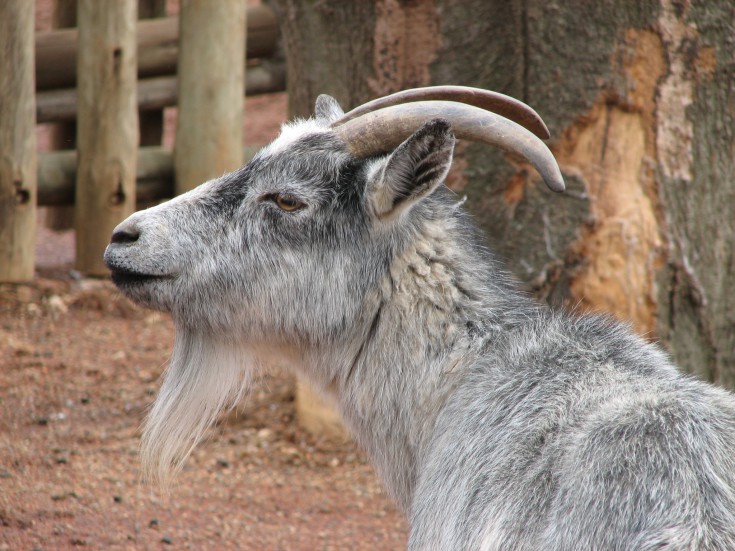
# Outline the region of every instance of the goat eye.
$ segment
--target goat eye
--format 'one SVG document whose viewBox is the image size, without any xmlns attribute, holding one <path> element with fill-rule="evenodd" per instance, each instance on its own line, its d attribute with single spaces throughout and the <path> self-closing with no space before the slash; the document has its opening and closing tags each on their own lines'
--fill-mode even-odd
<svg viewBox="0 0 735 551">
<path fill-rule="evenodd" d="M 286 212 L 293 212 L 302 208 L 305 207 L 305 204 L 296 198 L 290 195 L 280 194 L 275 194 L 272 198 L 274 203 L 282 210 Z"/>
</svg>

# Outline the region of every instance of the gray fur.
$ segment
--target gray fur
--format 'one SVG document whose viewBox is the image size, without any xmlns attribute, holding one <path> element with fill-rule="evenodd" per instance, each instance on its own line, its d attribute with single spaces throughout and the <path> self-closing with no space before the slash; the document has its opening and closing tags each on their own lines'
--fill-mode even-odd
<svg viewBox="0 0 735 551">
<path fill-rule="evenodd" d="M 139 304 L 171 312 L 177 329 L 174 352 L 159 396 L 145 426 L 142 463 L 149 476 L 166 481 L 209 427 L 220 409 L 237 401 L 253 368 L 278 364 L 290 366 L 336 402 L 349 428 L 366 451 L 392 497 L 411 522 L 409 549 L 467 550 L 735 550 L 735 402 L 728 392 L 680 374 L 662 351 L 610 319 L 552 311 L 524 296 L 485 246 L 473 221 L 443 183 L 455 140 L 445 122 L 431 121 L 388 157 L 364 161 L 352 158 L 327 126 L 341 109 L 323 98 L 318 118 L 287 125 L 280 136 L 248 165 L 162 205 L 135 214 L 119 226 L 104 256 L 120 289 Z M 277 194 L 296 200 L 303 207 L 287 213 L 278 207 Z"/>
<path fill-rule="evenodd" d="M 344 113 L 341 107 L 333 97 L 325 94 L 321 94 L 317 98 L 315 105 L 315 118 L 321 122 L 328 124 L 333 122 L 340 118 Z"/>
</svg>

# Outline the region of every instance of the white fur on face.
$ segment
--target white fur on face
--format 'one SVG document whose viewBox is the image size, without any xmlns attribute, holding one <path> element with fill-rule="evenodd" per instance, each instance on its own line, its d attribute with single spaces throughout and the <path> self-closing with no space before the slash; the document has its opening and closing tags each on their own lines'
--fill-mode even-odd
<svg viewBox="0 0 735 551">
<path fill-rule="evenodd" d="M 280 132 L 275 140 L 261 150 L 258 154 L 259 157 L 264 157 L 286 151 L 295 142 L 306 135 L 327 133 L 331 131 L 323 122 L 311 118 L 309 119 L 297 119 L 291 122 L 284 123 L 281 127 Z"/>
<path fill-rule="evenodd" d="M 165 373 L 162 387 L 144 426 L 142 441 L 142 466 L 146 478 L 166 486 L 182 466 L 185 460 L 223 409 L 234 407 L 248 388 L 252 373 L 252 362 L 247 350 L 231 342 L 218 342 L 210 336 L 196 334 L 185 328 L 177 326 L 176 338 L 170 363 Z"/>
</svg>

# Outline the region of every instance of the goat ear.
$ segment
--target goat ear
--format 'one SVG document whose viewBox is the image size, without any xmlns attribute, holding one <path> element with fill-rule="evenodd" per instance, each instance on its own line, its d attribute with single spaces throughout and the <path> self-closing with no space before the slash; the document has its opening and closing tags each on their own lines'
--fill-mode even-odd
<svg viewBox="0 0 735 551">
<path fill-rule="evenodd" d="M 394 218 L 431 193 L 444 181 L 452 162 L 455 139 L 449 123 L 441 119 L 435 119 L 426 123 L 398 147 L 384 162 L 368 182 L 368 196 L 371 208 L 377 217 L 383 219 Z"/>
<path fill-rule="evenodd" d="M 324 94 L 322 94 L 317 97 L 315 107 L 315 118 L 320 121 L 329 124 L 340 118 L 344 113 L 344 112 L 336 99 L 331 96 Z"/>
</svg>

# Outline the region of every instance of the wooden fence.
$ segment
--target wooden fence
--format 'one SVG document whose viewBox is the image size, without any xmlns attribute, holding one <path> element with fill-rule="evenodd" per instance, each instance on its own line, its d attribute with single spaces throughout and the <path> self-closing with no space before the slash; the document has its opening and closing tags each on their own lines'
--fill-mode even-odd
<svg viewBox="0 0 735 551">
<path fill-rule="evenodd" d="M 138 0 L 81 0 L 75 4 L 77 26 L 34 34 L 34 2 L 27 0 L 3 0 L 0 4 L 0 214 L 0 281 L 21 281 L 33 278 L 37 206 L 74 205 L 76 240 L 76 269 L 87 275 L 106 275 L 102 254 L 113 228 L 134 210 L 138 202 L 162 199 L 181 193 L 210 178 L 238 167 L 244 159 L 242 128 L 243 95 L 285 90 L 285 64 L 273 58 L 278 39 L 278 27 L 273 13 L 265 6 L 246 6 L 245 0 L 193 0 L 182 2 L 180 16 L 137 20 Z M 147 113 L 177 104 L 179 110 L 174 152 L 140 139 L 139 113 Z M 77 121 L 76 148 L 37 155 L 35 141 L 35 124 L 66 121 Z"/>
</svg>

